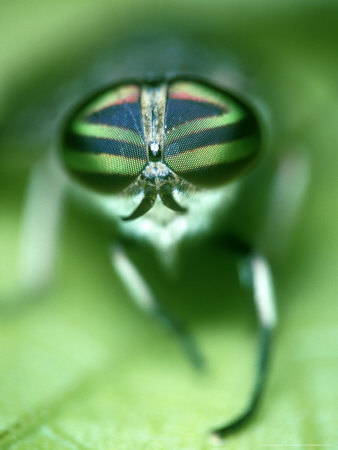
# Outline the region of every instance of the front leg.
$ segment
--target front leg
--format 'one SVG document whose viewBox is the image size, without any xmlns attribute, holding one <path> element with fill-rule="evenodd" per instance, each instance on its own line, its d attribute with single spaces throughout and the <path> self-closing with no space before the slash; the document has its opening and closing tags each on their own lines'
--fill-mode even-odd
<svg viewBox="0 0 338 450">
<path fill-rule="evenodd" d="M 245 409 L 239 416 L 229 423 L 212 431 L 212 437 L 218 441 L 245 425 L 253 416 L 256 411 L 264 389 L 273 332 L 276 325 L 276 318 L 275 297 L 272 276 L 269 263 L 263 255 L 254 251 L 252 247 L 238 238 L 230 237 L 225 244 L 242 257 L 239 272 L 240 280 L 243 285 L 249 286 L 252 290 L 256 308 L 259 325 L 259 338 L 256 369 L 256 374 L 251 396 Z M 266 214 L 261 233 L 257 240 L 260 248 L 268 249 L 269 253 L 276 261 L 282 260 L 289 242 L 294 227 L 303 202 L 310 176 L 311 169 L 308 152 L 301 148 L 296 148 L 284 153 L 277 167 L 276 175 L 270 188 L 270 195 L 266 210 Z"/>
<path fill-rule="evenodd" d="M 247 253 L 247 255 L 242 258 L 239 270 L 240 279 L 242 284 L 248 286 L 252 289 L 259 325 L 259 338 L 257 355 L 256 372 L 252 389 L 251 395 L 245 408 L 235 419 L 224 425 L 216 428 L 211 432 L 211 436 L 214 441 L 219 442 L 229 434 L 236 431 L 243 426 L 247 424 L 257 410 L 264 389 L 267 373 L 270 350 L 273 331 L 276 325 L 276 317 L 275 298 L 272 275 L 268 262 L 261 254 L 250 251 L 248 246 L 238 242 L 235 246 L 242 254 Z"/>
<path fill-rule="evenodd" d="M 130 296 L 137 306 L 152 317 L 163 326 L 177 337 L 181 346 L 194 366 L 201 371 L 204 367 L 204 359 L 192 337 L 188 332 L 182 322 L 169 311 L 165 306 L 158 302 L 156 297 L 136 266 L 132 263 L 122 245 L 115 245 L 112 249 L 111 257 L 112 263 L 120 278 L 129 293 Z"/>
</svg>

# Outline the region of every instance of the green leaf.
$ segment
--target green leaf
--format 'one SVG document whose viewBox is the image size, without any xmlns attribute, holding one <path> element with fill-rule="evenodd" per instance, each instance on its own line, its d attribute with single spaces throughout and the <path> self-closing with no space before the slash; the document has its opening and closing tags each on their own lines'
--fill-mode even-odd
<svg viewBox="0 0 338 450">
<path fill-rule="evenodd" d="M 60 256 L 55 282 L 44 297 L 0 318 L 0 448 L 9 449 L 212 449 L 206 436 L 209 429 L 234 417 L 245 403 L 252 382 L 256 340 L 254 312 L 250 297 L 238 287 L 235 260 L 220 249 L 201 246 L 183 256 L 181 275 L 171 281 L 149 256 L 136 249 L 132 252 L 161 298 L 186 322 L 208 361 L 206 373 L 199 373 L 190 365 L 175 339 L 135 308 L 108 262 L 108 231 L 97 220 L 73 205 L 67 209 L 59 250 Z M 338 152 L 337 113 L 336 8 L 324 2 L 232 2 L 169 2 L 160 8 L 153 2 L 150 10 L 141 2 L 93 2 L 85 1 L 33 2 L 30 7 L 18 0 L 3 3 L 0 32 L 5 46 L 1 56 L 0 93 L 2 116 L 8 119 L 27 92 L 37 92 L 40 78 L 63 76 L 62 64 L 71 68 L 113 30 L 115 36 L 152 23 L 198 32 L 205 41 L 239 49 L 251 58 L 255 81 L 260 83 L 263 98 L 272 112 L 275 128 L 274 147 L 284 149 L 301 144 L 310 154 L 312 174 L 305 205 L 284 264 L 275 267 L 280 322 L 266 394 L 260 411 L 250 426 L 227 439 L 226 448 L 237 449 L 316 445 L 337 445 L 337 388 L 338 362 L 336 349 L 338 312 L 336 270 L 338 210 L 336 204 Z M 20 150 L 7 141 L 1 145 L 0 206 L 1 292 L 10 289 L 16 265 L 16 249 L 22 204 L 28 171 L 20 165 Z"/>
</svg>

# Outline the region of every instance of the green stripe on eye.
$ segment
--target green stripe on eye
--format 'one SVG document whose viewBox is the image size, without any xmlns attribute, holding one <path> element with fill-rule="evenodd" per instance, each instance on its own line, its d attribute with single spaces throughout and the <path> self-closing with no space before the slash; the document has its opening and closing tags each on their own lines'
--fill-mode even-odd
<svg viewBox="0 0 338 450">
<path fill-rule="evenodd" d="M 228 113 L 226 113 L 219 116 L 215 116 L 199 119 L 192 120 L 186 123 L 179 125 L 172 129 L 167 132 L 165 136 L 165 144 L 167 145 L 173 140 L 179 139 L 183 137 L 209 129 L 227 125 L 238 122 L 246 116 L 247 116 L 246 111 L 242 108 L 235 107 Z"/>
<path fill-rule="evenodd" d="M 245 158 L 256 153 L 260 141 L 258 136 L 254 135 L 249 137 L 224 144 L 212 145 L 199 148 L 168 157 L 166 159 L 168 165 L 171 169 L 179 174 L 197 169 L 206 168 L 220 164 L 229 163 Z"/>
<path fill-rule="evenodd" d="M 143 146 L 144 144 L 142 137 L 134 131 L 126 129 L 121 127 L 105 125 L 97 124 L 92 124 L 83 122 L 78 120 L 74 121 L 71 127 L 72 132 L 84 136 L 90 137 L 103 138 L 120 141 L 136 145 Z"/>
<path fill-rule="evenodd" d="M 137 158 L 129 158 L 122 156 L 103 153 L 97 154 L 80 152 L 68 149 L 63 156 L 66 166 L 70 169 L 82 172 L 97 174 L 111 175 L 115 174 L 129 176 L 136 176 L 141 172 L 145 165 L 145 161 Z"/>
</svg>

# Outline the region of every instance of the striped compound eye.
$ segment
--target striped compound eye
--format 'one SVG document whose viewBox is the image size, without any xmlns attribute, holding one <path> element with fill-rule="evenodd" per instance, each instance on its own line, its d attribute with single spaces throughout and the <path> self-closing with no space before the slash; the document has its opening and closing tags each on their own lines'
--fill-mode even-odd
<svg viewBox="0 0 338 450">
<path fill-rule="evenodd" d="M 61 147 L 61 158 L 66 168 L 71 175 L 89 187 L 100 192 L 115 193 L 121 192 L 141 175 L 141 186 L 152 185 L 147 191 L 152 191 L 151 199 L 147 198 L 148 205 L 152 205 L 158 193 L 167 206 L 173 207 L 173 199 L 165 201 L 164 191 L 172 192 L 177 175 L 197 187 L 207 187 L 219 186 L 239 176 L 253 165 L 260 152 L 261 137 L 257 120 L 248 107 L 231 95 L 205 84 L 199 82 L 183 80 L 149 85 L 124 84 L 107 90 L 89 101 L 74 113 L 66 126 Z M 153 181 L 160 178 L 159 184 Z"/>
<path fill-rule="evenodd" d="M 75 113 L 67 125 L 63 138 L 61 153 L 61 158 L 68 171 L 76 178 L 92 189 L 102 192 L 113 193 L 120 192 L 134 181 L 146 165 L 147 159 L 140 101 L 140 87 L 136 85 L 123 85 L 111 89 L 96 97 Z"/>
<path fill-rule="evenodd" d="M 165 120 L 164 158 L 167 165 L 175 173 L 196 186 L 205 187 L 219 186 L 237 177 L 250 168 L 257 159 L 260 152 L 261 140 L 259 126 L 252 112 L 241 102 L 230 95 L 209 86 L 200 83 L 188 81 L 178 81 L 169 86 Z"/>
</svg>

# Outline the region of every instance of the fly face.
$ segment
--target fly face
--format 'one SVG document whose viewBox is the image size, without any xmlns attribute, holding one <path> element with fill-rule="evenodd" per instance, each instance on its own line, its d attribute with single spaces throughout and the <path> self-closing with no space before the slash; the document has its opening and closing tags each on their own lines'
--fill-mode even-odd
<svg viewBox="0 0 338 450">
<path fill-rule="evenodd" d="M 197 215 L 207 216 L 212 214 L 209 207 L 219 208 L 223 197 L 215 194 L 232 181 L 238 179 L 255 165 L 261 153 L 261 132 L 259 123 L 252 110 L 241 100 L 228 93 L 201 81 L 177 78 L 153 83 L 126 83 L 108 89 L 88 101 L 72 115 L 66 126 L 62 141 L 61 158 L 66 169 L 71 176 L 92 190 L 122 198 L 131 197 L 139 202 L 132 212 L 121 218 L 128 222 L 146 214 L 155 206 L 155 211 L 161 204 L 175 213 L 170 215 L 161 208 L 161 215 L 152 210 L 149 214 L 153 221 L 167 219 L 166 224 L 174 222 L 181 213 L 195 221 Z M 216 198 L 220 201 L 210 201 L 208 195 Z M 201 197 L 204 205 L 206 211 L 201 211 Z"/>
</svg>

